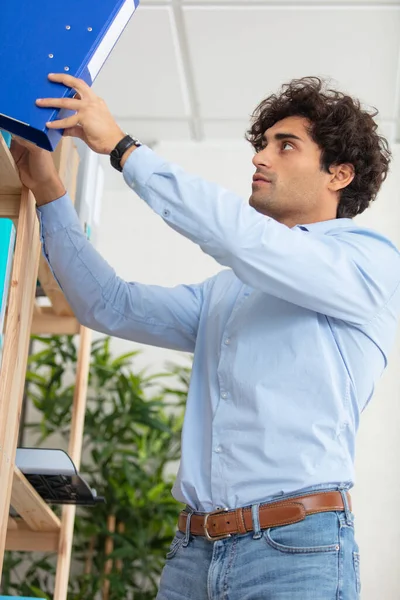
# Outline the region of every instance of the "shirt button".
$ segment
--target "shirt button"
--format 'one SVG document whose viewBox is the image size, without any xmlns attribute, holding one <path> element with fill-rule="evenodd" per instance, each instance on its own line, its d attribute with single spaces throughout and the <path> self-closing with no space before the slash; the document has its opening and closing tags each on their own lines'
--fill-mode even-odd
<svg viewBox="0 0 400 600">
<path fill-rule="evenodd" d="M 226 338 L 225 340 L 225 344 L 228 345 L 231 343 L 231 339 L 230 338 Z"/>
<path fill-rule="evenodd" d="M 221 396 L 223 399 L 227 399 L 228 398 L 228 394 L 227 392 L 223 392 L 221 395 Z"/>
<path fill-rule="evenodd" d="M 222 451 L 222 447 L 220 446 L 216 446 L 215 451 L 217 453 L 221 453 Z"/>
</svg>

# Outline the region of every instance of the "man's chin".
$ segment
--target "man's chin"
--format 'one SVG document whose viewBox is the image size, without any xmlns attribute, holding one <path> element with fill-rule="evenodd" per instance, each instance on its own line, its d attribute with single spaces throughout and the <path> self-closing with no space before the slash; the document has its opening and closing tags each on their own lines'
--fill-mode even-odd
<svg viewBox="0 0 400 600">
<path fill-rule="evenodd" d="M 261 198 L 256 196 L 256 194 L 252 194 L 249 199 L 249 205 L 261 214 L 268 217 L 275 218 L 275 212 L 273 208 L 274 205 L 270 198 Z"/>
<path fill-rule="evenodd" d="M 258 210 L 267 209 L 270 203 L 270 202 L 269 198 L 262 197 L 258 195 L 253 193 L 250 197 L 249 200 L 249 205 Z"/>
<path fill-rule="evenodd" d="M 261 199 L 261 198 L 257 198 L 257 195 L 253 193 L 250 197 L 249 200 L 250 207 L 251 206 L 255 208 L 261 204 L 263 203 Z M 261 200 L 261 203 L 260 201 Z"/>
</svg>

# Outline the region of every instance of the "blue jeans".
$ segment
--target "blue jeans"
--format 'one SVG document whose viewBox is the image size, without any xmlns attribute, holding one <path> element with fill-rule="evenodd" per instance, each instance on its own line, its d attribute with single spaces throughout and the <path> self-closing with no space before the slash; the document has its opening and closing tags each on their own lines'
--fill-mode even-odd
<svg viewBox="0 0 400 600">
<path fill-rule="evenodd" d="M 321 513 L 308 516 L 303 521 L 290 525 L 275 527 L 260 531 L 258 523 L 258 506 L 253 506 L 253 524 L 255 531 L 242 535 L 235 535 L 228 539 L 212 542 L 203 537 L 185 534 L 178 531 L 171 545 L 161 579 L 157 600 L 358 600 L 360 591 L 359 550 L 354 535 L 354 517 L 350 511 Z"/>
</svg>

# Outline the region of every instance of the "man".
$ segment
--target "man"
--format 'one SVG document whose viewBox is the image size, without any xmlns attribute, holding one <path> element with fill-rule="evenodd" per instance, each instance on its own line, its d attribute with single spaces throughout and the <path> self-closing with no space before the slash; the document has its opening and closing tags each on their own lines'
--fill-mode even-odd
<svg viewBox="0 0 400 600">
<path fill-rule="evenodd" d="M 112 155 L 112 164 L 122 170 L 126 183 L 174 229 L 189 238 L 228 269 L 202 283 L 169 289 L 122 281 L 86 239 L 48 152 L 14 142 L 12 149 L 23 183 L 33 190 L 39 209 L 44 252 L 79 321 L 92 329 L 141 342 L 195 353 L 182 439 L 182 458 L 173 494 L 188 507 L 179 517 L 177 534 L 171 546 L 161 580 L 158 600 L 352 600 L 360 596 L 359 556 L 349 493 L 354 477 L 354 443 L 360 415 L 372 395 L 393 343 L 400 306 L 400 254 L 393 244 L 377 232 L 358 226 L 351 220 L 373 201 L 388 171 L 390 156 L 386 141 L 377 134 L 374 116 L 361 110 L 358 102 L 338 92 L 326 90 L 318 78 L 295 80 L 259 104 L 247 137 L 255 148 L 253 188 L 249 203 L 224 189 L 181 171 L 123 134 L 103 102 L 83 81 L 64 74 L 48 77 L 78 91 L 75 99 L 41 99 L 38 106 L 73 109 L 76 115 L 48 125 L 82 138 L 93 151 Z"/>
</svg>

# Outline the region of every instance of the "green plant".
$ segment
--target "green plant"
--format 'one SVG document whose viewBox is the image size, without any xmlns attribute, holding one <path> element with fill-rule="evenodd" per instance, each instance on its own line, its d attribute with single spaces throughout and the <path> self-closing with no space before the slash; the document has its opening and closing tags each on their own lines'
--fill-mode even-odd
<svg viewBox="0 0 400 600">
<path fill-rule="evenodd" d="M 179 459 L 181 427 L 191 368 L 167 364 L 168 372 L 148 376 L 144 370 L 136 373 L 131 368 L 132 360 L 138 352 L 133 352 L 114 358 L 111 353 L 109 337 L 93 342 L 81 467 L 80 472 L 107 502 L 92 508 L 78 508 L 75 527 L 73 554 L 73 575 L 70 579 L 69 600 L 92 599 L 109 585 L 108 600 L 154 600 L 165 555 L 175 530 L 178 513 L 181 507 L 170 495 L 171 479 L 167 472 L 170 465 Z M 36 445 L 50 442 L 53 435 L 61 436 L 66 450 L 70 426 L 73 389 L 71 374 L 75 371 L 77 356 L 72 336 L 54 336 L 49 338 L 35 338 L 43 347 L 29 359 L 27 396 L 36 410 L 37 419 L 25 426 L 37 436 Z M 4 568 L 2 592 L 26 595 L 52 595 L 54 576 L 54 557 L 42 556 L 29 564 L 19 582 L 17 574 L 23 559 L 30 558 L 17 553 L 7 553 Z M 166 379 L 174 376 L 175 386 L 167 386 Z M 112 540 L 113 552 L 107 552 L 106 545 Z"/>
</svg>

